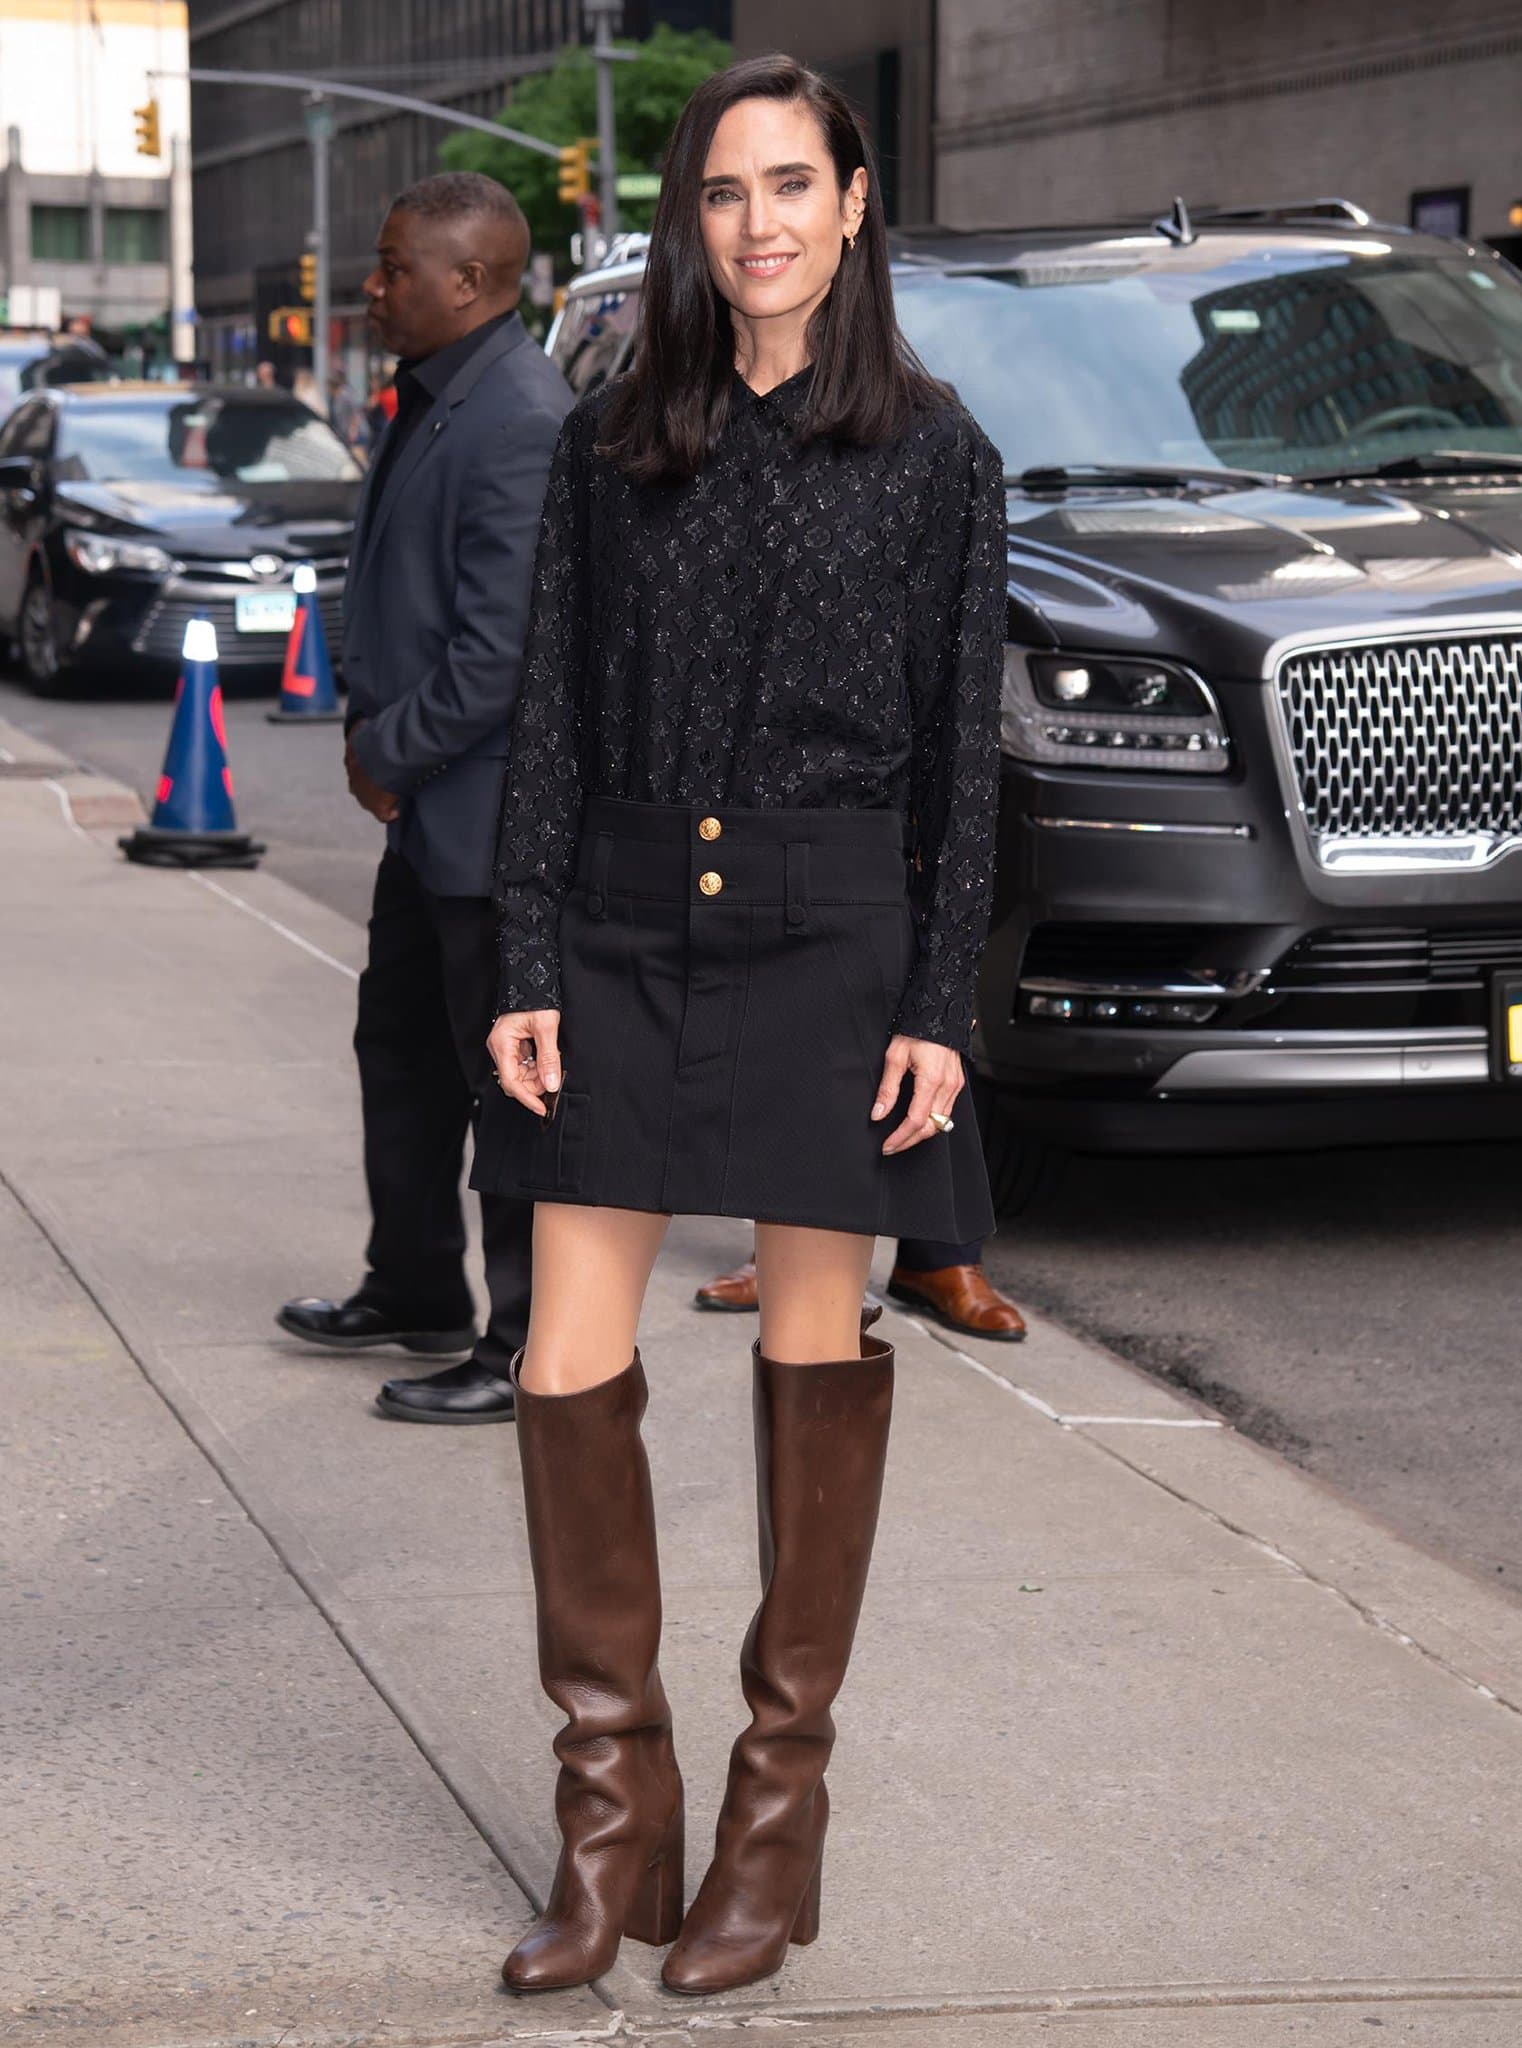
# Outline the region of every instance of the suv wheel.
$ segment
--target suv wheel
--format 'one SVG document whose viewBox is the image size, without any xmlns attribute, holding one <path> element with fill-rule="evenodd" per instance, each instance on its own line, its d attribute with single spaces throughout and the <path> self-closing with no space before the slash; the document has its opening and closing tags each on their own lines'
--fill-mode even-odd
<svg viewBox="0 0 1522 2048">
<path fill-rule="evenodd" d="M 984 1077 L 972 1075 L 970 1089 L 977 1116 L 994 1209 L 1001 1218 L 1026 1213 L 1050 1199 L 1061 1182 L 1068 1155 L 1063 1149 L 1032 1138 L 1020 1128 L 1018 1112 L 1007 1096 Z"/>
<path fill-rule="evenodd" d="M 25 679 L 35 689 L 46 692 L 57 685 L 63 666 L 53 602 L 45 580 L 35 572 L 29 581 L 15 632 L 15 647 Z"/>
</svg>

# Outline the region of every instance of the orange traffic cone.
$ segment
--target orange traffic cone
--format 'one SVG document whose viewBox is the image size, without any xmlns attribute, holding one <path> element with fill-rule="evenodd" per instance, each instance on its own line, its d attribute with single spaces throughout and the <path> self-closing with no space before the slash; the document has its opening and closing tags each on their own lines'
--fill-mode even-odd
<svg viewBox="0 0 1522 2048">
<path fill-rule="evenodd" d="M 312 564 L 300 564 L 294 572 L 293 585 L 296 595 L 296 611 L 288 641 L 278 707 L 265 715 L 270 722 L 311 724 L 339 722 L 342 717 L 317 597 L 317 578 Z"/>
<path fill-rule="evenodd" d="M 128 859 L 141 863 L 183 868 L 210 865 L 248 868 L 255 866 L 265 848 L 237 830 L 214 626 L 208 618 L 198 616 L 187 623 L 173 719 L 151 823 L 118 842 Z"/>
</svg>

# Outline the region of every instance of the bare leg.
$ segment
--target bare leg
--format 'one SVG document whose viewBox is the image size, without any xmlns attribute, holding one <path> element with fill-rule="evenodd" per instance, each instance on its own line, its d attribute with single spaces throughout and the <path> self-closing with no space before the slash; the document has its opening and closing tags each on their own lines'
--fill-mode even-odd
<svg viewBox="0 0 1522 2048">
<path fill-rule="evenodd" d="M 840 1231 L 758 1223 L 755 1234 L 760 1300 L 760 1352 L 776 1363 L 803 1364 L 850 1359 L 859 1356 L 862 1301 L 874 1246 L 873 1237 Z"/>
<path fill-rule="evenodd" d="M 647 1284 L 670 1220 L 668 1216 L 638 1211 L 543 1202 L 535 1210 L 532 1293 L 525 1357 L 519 1383 L 530 1393 L 565 1396 L 598 1385 L 626 1369 L 634 1352 L 638 1320 Z"/>
</svg>

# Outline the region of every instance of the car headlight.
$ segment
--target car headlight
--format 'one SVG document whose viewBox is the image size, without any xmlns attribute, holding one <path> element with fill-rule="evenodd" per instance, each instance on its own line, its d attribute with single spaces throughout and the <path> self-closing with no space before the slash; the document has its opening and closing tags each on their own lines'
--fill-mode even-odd
<svg viewBox="0 0 1522 2048">
<path fill-rule="evenodd" d="M 165 550 L 153 544 L 77 530 L 68 530 L 65 535 L 65 546 L 70 559 L 86 574 L 99 575 L 118 570 L 130 570 L 161 575 L 167 573 L 172 565 L 171 558 Z"/>
<path fill-rule="evenodd" d="M 1042 764 L 1219 774 L 1230 766 L 1230 743 L 1218 705 L 1206 684 L 1177 662 L 1128 657 L 1093 657 L 1039 652 L 1008 644 L 1005 649 L 1001 709 L 1001 746 L 1015 758 Z"/>
</svg>

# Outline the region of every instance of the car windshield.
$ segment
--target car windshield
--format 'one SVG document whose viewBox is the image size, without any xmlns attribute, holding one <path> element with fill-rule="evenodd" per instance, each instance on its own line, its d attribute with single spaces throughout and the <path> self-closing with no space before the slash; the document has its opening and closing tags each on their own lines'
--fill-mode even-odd
<svg viewBox="0 0 1522 2048">
<path fill-rule="evenodd" d="M 1361 468 L 1428 452 L 1460 450 L 1522 458 L 1522 283 L 1492 259 L 1404 255 L 1383 240 L 1269 246 L 1243 238 L 1207 238 L 1160 255 L 1156 246 L 1036 253 L 1009 270 L 899 278 L 895 296 L 901 327 L 929 369 L 950 381 L 1002 453 L 1007 470 L 1084 464 L 1229 467 L 1301 474 Z"/>
<path fill-rule="evenodd" d="M 103 482 L 177 482 L 231 480 L 246 483 L 358 480 L 362 471 L 330 427 L 299 403 L 253 401 L 211 394 L 188 399 L 148 395 L 76 402 L 63 408 L 57 443 L 57 473 L 64 480 Z"/>
</svg>

